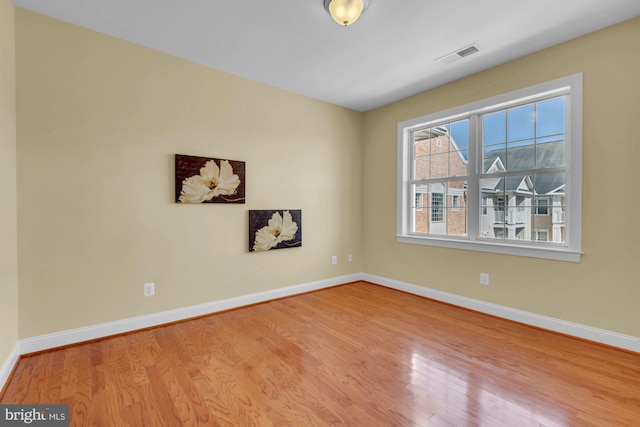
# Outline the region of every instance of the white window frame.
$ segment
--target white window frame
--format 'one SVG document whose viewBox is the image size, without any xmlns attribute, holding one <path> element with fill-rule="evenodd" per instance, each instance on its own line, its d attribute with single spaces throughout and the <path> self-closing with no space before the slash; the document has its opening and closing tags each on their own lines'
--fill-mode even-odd
<svg viewBox="0 0 640 427">
<path fill-rule="evenodd" d="M 582 207 L 582 94 L 583 80 L 582 73 L 568 76 L 428 115 L 398 123 L 397 233 L 397 242 L 540 258 L 564 261 L 579 262 L 581 257 Z M 469 130 L 469 155 L 468 196 L 467 204 L 468 220 L 468 236 L 448 236 L 416 234 L 412 232 L 411 208 L 413 195 L 410 183 L 412 176 L 411 156 L 413 143 L 412 132 L 433 123 L 460 120 L 498 108 L 504 108 L 552 95 L 567 95 L 566 113 L 567 117 L 565 162 L 566 166 L 565 185 L 567 197 L 565 243 L 556 243 L 501 239 L 487 239 L 479 236 L 479 218 L 482 213 L 478 178 L 482 169 L 481 149 L 474 144 L 480 144 L 480 125 L 470 121 Z"/>
</svg>

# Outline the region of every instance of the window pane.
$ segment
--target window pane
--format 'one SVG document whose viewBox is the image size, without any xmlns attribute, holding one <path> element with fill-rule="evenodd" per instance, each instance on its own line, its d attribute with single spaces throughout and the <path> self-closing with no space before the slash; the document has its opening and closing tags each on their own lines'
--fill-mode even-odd
<svg viewBox="0 0 640 427">
<path fill-rule="evenodd" d="M 430 156 L 423 156 L 421 157 L 417 157 L 414 162 L 414 179 L 418 180 L 423 179 L 428 179 L 430 176 Z"/>
<path fill-rule="evenodd" d="M 451 176 L 464 176 L 468 174 L 468 156 L 469 134 L 469 119 L 451 123 L 446 125 L 449 141 L 448 148 L 450 152 L 449 165 Z"/>
<path fill-rule="evenodd" d="M 509 143 L 507 147 L 507 159 L 506 166 L 509 171 L 526 169 L 530 169 L 534 168 L 535 161 L 534 140 L 530 138 L 530 140 L 519 141 L 515 143 Z"/>
<path fill-rule="evenodd" d="M 506 170 L 506 144 L 501 144 L 497 145 L 485 146 L 483 149 L 483 172 L 486 173 L 501 172 Z"/>
<path fill-rule="evenodd" d="M 413 209 L 414 226 L 413 233 L 428 234 L 428 220 L 429 222 L 428 213 L 428 209 Z"/>
<path fill-rule="evenodd" d="M 531 176 L 527 175 L 508 176 L 505 185 L 506 205 L 507 203 L 506 212 L 505 224 L 507 232 L 505 238 L 512 240 L 530 240 L 531 208 L 531 202 L 533 186 L 533 181 Z"/>
<path fill-rule="evenodd" d="M 467 234 L 467 183 L 464 181 L 452 181 L 447 184 L 446 204 L 447 208 L 446 210 L 447 232 L 448 235 L 462 236 Z"/>
<path fill-rule="evenodd" d="M 445 183 L 419 184 L 413 186 L 412 212 L 413 218 L 413 232 L 427 234 L 463 236 L 467 235 L 468 224 L 467 219 L 467 182 L 462 180 Z"/>
<path fill-rule="evenodd" d="M 564 197 L 553 196 L 547 199 L 541 198 L 537 198 L 535 203 L 532 228 L 533 232 L 532 239 L 539 241 L 543 241 L 557 243 L 565 243 L 565 206 L 561 204 Z"/>
<path fill-rule="evenodd" d="M 467 236 L 467 209 L 461 208 L 447 208 L 448 231 L 448 235 L 455 236 Z"/>
<path fill-rule="evenodd" d="M 494 177 L 492 178 L 485 178 L 480 180 L 480 185 L 481 195 L 486 197 L 490 200 L 495 194 L 504 195 L 504 177 Z"/>
<path fill-rule="evenodd" d="M 468 119 L 430 128 L 414 132 L 414 179 L 420 179 L 441 178 L 449 176 L 468 176 Z"/>
<path fill-rule="evenodd" d="M 504 231 L 506 215 L 505 214 L 506 201 L 505 192 L 505 178 L 501 177 L 480 179 L 481 200 L 484 205 L 480 207 L 481 212 L 479 228 L 479 237 L 488 238 L 504 238 Z"/>
<path fill-rule="evenodd" d="M 427 205 L 426 195 L 427 191 L 426 187 L 422 185 L 413 185 L 413 196 L 412 203 L 413 201 L 412 207 L 420 209 Z"/>
<path fill-rule="evenodd" d="M 435 138 L 431 139 L 431 153 L 434 154 L 439 154 L 450 151 L 448 140 L 443 137 L 437 137 L 439 138 Z"/>
<path fill-rule="evenodd" d="M 524 139 L 530 139 L 535 137 L 535 104 L 531 104 L 508 110 L 507 117 L 508 141 L 516 141 Z"/>
<path fill-rule="evenodd" d="M 505 175 L 501 178 L 486 178 L 481 180 L 480 231 L 480 237 L 510 240 L 532 240 L 532 217 L 534 198 L 534 180 L 532 175 Z"/>
<path fill-rule="evenodd" d="M 414 133 L 414 156 L 416 157 L 428 155 L 430 154 L 430 140 L 428 136 L 428 131 L 418 131 Z"/>
<path fill-rule="evenodd" d="M 436 154 L 431 156 L 431 178 L 440 178 L 449 176 L 449 154 L 450 153 L 446 152 L 442 154 Z"/>
<path fill-rule="evenodd" d="M 564 195 L 565 189 L 565 173 L 537 173 L 534 177 L 534 191 L 537 197 L 547 197 L 553 194 L 558 195 Z"/>
<path fill-rule="evenodd" d="M 450 137 L 459 149 L 463 150 L 467 150 L 469 147 L 469 120 L 465 119 L 457 122 L 452 123 L 448 125 L 449 133 Z"/>
<path fill-rule="evenodd" d="M 498 143 L 506 142 L 506 112 L 504 111 L 494 113 L 483 116 L 483 145 L 490 145 Z"/>
<path fill-rule="evenodd" d="M 550 135 L 563 134 L 566 132 L 565 119 L 566 110 L 565 109 L 566 99 L 562 97 L 538 103 L 537 106 L 536 133 L 538 137 Z"/>
<path fill-rule="evenodd" d="M 540 168 L 549 167 L 561 167 L 565 165 L 565 154 L 566 146 L 564 140 L 554 140 L 556 141 L 542 142 L 539 141 L 536 147 L 536 167 Z"/>
<path fill-rule="evenodd" d="M 549 236 L 548 231 L 551 224 L 549 216 L 535 214 L 533 217 L 531 230 L 530 232 L 531 236 L 531 240 L 538 241 L 548 241 Z M 545 209 L 545 210 L 549 208 L 540 206 L 534 208 L 534 211 Z"/>
<path fill-rule="evenodd" d="M 468 173 L 468 150 L 458 150 L 450 153 L 450 172 L 451 176 L 466 176 Z"/>
</svg>

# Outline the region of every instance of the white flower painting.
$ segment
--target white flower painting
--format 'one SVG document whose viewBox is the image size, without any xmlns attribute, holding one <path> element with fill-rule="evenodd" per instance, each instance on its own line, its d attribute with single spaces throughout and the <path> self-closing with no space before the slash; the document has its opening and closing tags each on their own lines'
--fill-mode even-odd
<svg viewBox="0 0 640 427">
<path fill-rule="evenodd" d="M 249 210 L 249 251 L 266 251 L 274 249 L 297 247 L 301 246 L 301 210 Z"/>
<path fill-rule="evenodd" d="M 244 162 L 199 157 L 195 156 L 176 155 L 176 202 L 187 204 L 216 203 L 245 203 L 244 178 Z"/>
</svg>

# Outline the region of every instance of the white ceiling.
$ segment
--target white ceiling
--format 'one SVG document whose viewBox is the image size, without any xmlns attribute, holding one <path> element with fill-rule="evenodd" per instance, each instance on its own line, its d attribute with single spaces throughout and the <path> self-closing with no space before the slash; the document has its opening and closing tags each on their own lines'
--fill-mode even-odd
<svg viewBox="0 0 640 427">
<path fill-rule="evenodd" d="M 325 11 L 321 0 L 13 0 L 18 6 L 257 81 L 359 111 L 367 111 L 556 44 L 640 15 L 640 0 L 370 0 L 370 5 L 358 22 L 346 28 L 338 26 Z M 440 57 L 476 42 L 480 52 L 446 66 L 434 61 Z"/>
</svg>

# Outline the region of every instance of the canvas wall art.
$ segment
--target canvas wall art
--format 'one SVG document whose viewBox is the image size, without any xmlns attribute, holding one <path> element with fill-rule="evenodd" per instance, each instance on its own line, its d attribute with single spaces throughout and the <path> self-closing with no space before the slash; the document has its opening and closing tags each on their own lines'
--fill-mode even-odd
<svg viewBox="0 0 640 427">
<path fill-rule="evenodd" d="M 254 252 L 297 247 L 302 246 L 302 237 L 301 210 L 249 210 L 249 251 Z"/>
<path fill-rule="evenodd" d="M 191 204 L 214 203 L 245 203 L 245 162 L 232 160 L 175 154 L 175 193 L 176 203 Z"/>
</svg>

